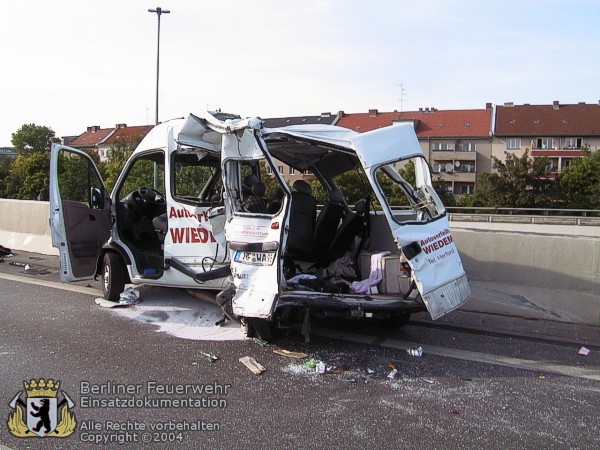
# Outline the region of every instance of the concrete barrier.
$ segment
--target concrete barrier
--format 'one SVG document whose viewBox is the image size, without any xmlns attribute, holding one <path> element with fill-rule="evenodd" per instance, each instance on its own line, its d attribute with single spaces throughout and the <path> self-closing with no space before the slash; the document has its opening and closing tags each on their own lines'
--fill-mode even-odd
<svg viewBox="0 0 600 450">
<path fill-rule="evenodd" d="M 462 308 L 480 309 L 507 316 L 541 318 L 552 321 L 576 323 L 600 327 L 600 227 L 591 227 L 543 225 L 477 224 L 452 222 L 452 235 L 457 245 L 472 288 L 472 300 Z"/>
<path fill-rule="evenodd" d="M 47 255 L 58 255 L 58 250 L 52 247 L 49 223 L 49 202 L 45 201 L 15 200 L 9 199 L 0 199 L 0 244 L 11 249 L 39 253 Z"/>
<path fill-rule="evenodd" d="M 600 226 L 500 223 L 480 223 L 451 221 L 452 234 L 460 252 L 473 292 L 472 300 L 460 309 L 495 313 L 506 316 L 544 318 L 551 321 L 566 322 L 600 326 Z M 58 255 L 58 250 L 52 247 L 49 225 L 49 202 L 0 199 L 0 244 L 13 249 L 51 255 Z"/>
</svg>

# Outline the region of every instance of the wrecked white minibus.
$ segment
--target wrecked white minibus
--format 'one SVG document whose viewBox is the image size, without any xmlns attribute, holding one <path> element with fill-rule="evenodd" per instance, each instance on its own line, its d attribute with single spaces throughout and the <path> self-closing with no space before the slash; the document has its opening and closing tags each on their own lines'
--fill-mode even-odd
<svg viewBox="0 0 600 450">
<path fill-rule="evenodd" d="M 243 329 L 268 340 L 272 327 L 301 327 L 306 334 L 310 317 L 333 317 L 381 319 L 404 325 L 412 313 L 428 310 L 434 320 L 462 305 L 471 296 L 468 282 L 450 232 L 445 209 L 432 187 L 429 169 L 411 124 L 400 124 L 361 134 L 340 127 L 324 125 L 301 125 L 273 129 L 263 128 L 261 120 L 206 113 L 203 117 L 192 116 L 159 125 L 143 140 L 128 161 L 109 196 L 90 157 L 83 152 L 56 145 L 52 149 L 51 178 L 51 223 L 53 243 L 61 252 L 61 279 L 68 281 L 101 274 L 105 298 L 116 299 L 126 283 L 220 290 L 217 300 L 228 316 L 241 320 Z M 281 163 L 304 175 L 289 187 L 278 171 Z M 351 203 L 336 181 L 351 173 L 355 176 Z M 76 187 L 68 173 L 85 170 L 87 183 Z M 315 189 L 327 199 L 319 209 Z"/>
</svg>

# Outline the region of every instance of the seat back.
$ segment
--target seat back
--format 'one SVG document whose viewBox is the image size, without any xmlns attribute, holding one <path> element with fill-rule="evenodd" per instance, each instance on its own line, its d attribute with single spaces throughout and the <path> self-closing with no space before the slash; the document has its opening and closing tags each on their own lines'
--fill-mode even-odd
<svg viewBox="0 0 600 450">
<path fill-rule="evenodd" d="M 351 247 L 356 237 L 360 235 L 365 224 L 365 215 L 367 212 L 367 205 L 366 200 L 362 199 L 357 202 L 353 211 L 347 214 L 344 218 L 334 237 L 328 250 L 328 253 L 331 260 L 337 259 L 343 256 Z"/>
<path fill-rule="evenodd" d="M 310 249 L 313 235 L 316 217 L 317 203 L 316 199 L 312 195 L 312 190 L 309 184 L 302 180 L 297 180 L 293 185 L 293 191 L 291 195 L 291 207 L 289 224 L 288 243 L 288 252 L 294 254 L 301 254 L 305 253 Z"/>
<path fill-rule="evenodd" d="M 253 184 L 251 188 L 251 195 L 247 199 L 245 203 L 245 207 L 248 212 L 259 213 L 268 213 L 267 207 L 265 201 L 263 197 L 266 191 L 266 187 L 264 183 L 258 181 Z"/>
<path fill-rule="evenodd" d="M 322 257 L 327 256 L 328 250 L 343 217 L 346 211 L 346 206 L 344 203 L 342 192 L 337 189 L 329 191 L 329 201 L 326 202 L 323 208 L 320 212 L 316 221 L 312 244 L 312 252 L 315 256 Z"/>
</svg>

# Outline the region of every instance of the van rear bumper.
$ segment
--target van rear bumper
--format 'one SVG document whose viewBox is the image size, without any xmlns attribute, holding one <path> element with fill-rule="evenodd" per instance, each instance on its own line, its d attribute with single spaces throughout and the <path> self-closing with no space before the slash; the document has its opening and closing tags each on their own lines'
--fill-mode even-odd
<svg viewBox="0 0 600 450">
<path fill-rule="evenodd" d="M 374 312 L 399 313 L 413 313 L 426 311 L 425 305 L 414 299 L 404 299 L 400 296 L 378 295 L 365 296 L 363 295 L 331 294 L 309 291 L 289 291 L 280 294 L 275 304 L 275 310 L 288 307 L 296 307 L 310 310 L 311 312 L 324 311 L 346 311 L 358 316 L 365 313 Z"/>
</svg>

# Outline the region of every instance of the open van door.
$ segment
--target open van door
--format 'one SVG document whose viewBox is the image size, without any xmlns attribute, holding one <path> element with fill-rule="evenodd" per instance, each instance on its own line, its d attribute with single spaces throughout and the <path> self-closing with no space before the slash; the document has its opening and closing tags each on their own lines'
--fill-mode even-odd
<svg viewBox="0 0 600 450">
<path fill-rule="evenodd" d="M 407 123 L 392 126 L 353 136 L 351 141 L 362 163 L 391 229 L 395 241 L 411 268 L 413 280 L 431 316 L 434 320 L 463 305 L 470 298 L 470 289 L 458 251 L 450 233 L 449 224 L 446 212 L 432 185 L 429 167 L 424 157 L 412 125 Z M 390 206 L 390 202 L 402 194 L 407 200 L 402 209 L 395 213 Z"/>
<path fill-rule="evenodd" d="M 98 259 L 103 244 L 108 240 L 111 230 L 111 199 L 96 166 L 88 154 L 83 151 L 53 143 L 51 150 L 49 190 L 50 194 L 50 226 L 53 246 L 59 249 L 61 267 L 60 271 L 61 281 L 67 282 L 94 277 L 96 273 Z"/>
<path fill-rule="evenodd" d="M 222 173 L 226 197 L 225 202 L 226 215 L 225 234 L 229 248 L 234 289 L 232 301 L 232 310 L 235 315 L 246 318 L 263 319 L 270 320 L 279 290 L 279 280 L 282 268 L 280 254 L 286 215 L 286 203 L 277 212 L 271 213 L 261 204 L 261 192 L 255 188 L 262 184 L 258 179 L 260 164 L 266 161 L 273 168 L 273 164 L 262 147 L 264 143 L 250 121 L 248 127 L 244 128 L 242 123 L 238 124 L 238 130 L 224 134 L 222 152 Z M 255 177 L 255 185 L 249 186 L 248 179 Z"/>
</svg>

